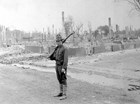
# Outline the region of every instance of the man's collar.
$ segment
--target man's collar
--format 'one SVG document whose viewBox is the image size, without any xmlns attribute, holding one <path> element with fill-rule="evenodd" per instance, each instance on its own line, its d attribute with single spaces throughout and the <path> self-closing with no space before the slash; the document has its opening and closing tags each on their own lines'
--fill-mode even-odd
<svg viewBox="0 0 140 104">
<path fill-rule="evenodd" d="M 64 44 L 60 45 L 57 47 L 62 47 L 63 45 Z"/>
</svg>

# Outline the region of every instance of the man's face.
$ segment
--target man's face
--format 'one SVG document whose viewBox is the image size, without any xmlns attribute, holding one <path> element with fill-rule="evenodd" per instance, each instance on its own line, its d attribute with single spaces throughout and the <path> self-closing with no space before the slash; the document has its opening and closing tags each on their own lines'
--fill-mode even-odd
<svg viewBox="0 0 140 104">
<path fill-rule="evenodd" d="M 56 44 L 59 45 L 57 46 L 62 45 L 62 41 L 56 41 Z"/>
</svg>

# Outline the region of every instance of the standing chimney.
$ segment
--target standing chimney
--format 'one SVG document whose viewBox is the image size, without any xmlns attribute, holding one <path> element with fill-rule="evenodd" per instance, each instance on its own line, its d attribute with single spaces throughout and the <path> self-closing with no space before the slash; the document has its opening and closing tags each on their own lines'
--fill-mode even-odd
<svg viewBox="0 0 140 104">
<path fill-rule="evenodd" d="M 65 29 L 65 22 L 64 11 L 62 11 L 62 33 L 63 37 L 66 37 L 66 35 L 65 32 L 66 34 Z"/>
<path fill-rule="evenodd" d="M 64 20 L 65 22 L 64 17 L 64 11 L 62 11 L 62 25 L 64 28 Z"/>
<path fill-rule="evenodd" d="M 108 20 L 109 24 L 109 35 L 111 39 L 111 18 L 109 16 Z"/>
<path fill-rule="evenodd" d="M 111 27 L 111 18 L 109 17 L 108 21 L 109 19 L 109 27 Z"/>
<path fill-rule="evenodd" d="M 120 31 L 119 30 L 119 27 L 117 23 L 116 25 L 116 32 Z"/>
</svg>

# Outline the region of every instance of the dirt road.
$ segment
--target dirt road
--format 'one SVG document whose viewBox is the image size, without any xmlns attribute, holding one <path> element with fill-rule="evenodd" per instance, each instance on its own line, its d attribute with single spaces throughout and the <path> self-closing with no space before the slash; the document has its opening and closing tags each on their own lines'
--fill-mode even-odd
<svg viewBox="0 0 140 104">
<path fill-rule="evenodd" d="M 61 101 L 57 98 L 52 97 L 57 94 L 59 90 L 59 86 L 54 72 L 54 68 L 48 68 L 50 69 L 45 68 L 41 70 L 37 70 L 40 68 L 36 67 L 20 67 L 8 65 L 0 65 L 0 100 L 0 104 L 140 104 L 140 91 L 135 87 L 129 85 L 135 85 L 139 86 L 139 71 L 140 63 L 139 65 L 140 55 L 140 51 L 130 52 L 112 55 L 110 54 L 103 55 L 99 55 L 97 60 L 93 59 L 93 57 L 81 58 L 79 59 L 84 62 L 70 65 L 68 73 L 68 97 L 65 101 Z M 131 88 L 131 91 L 127 90 Z"/>
<path fill-rule="evenodd" d="M 89 84 L 77 81 L 73 79 L 69 78 L 69 82 L 68 99 L 64 101 L 61 101 L 57 98 L 52 97 L 57 94 L 59 90 L 58 85 L 58 81 L 57 83 L 56 77 L 54 73 L 50 73 L 40 72 L 35 70 L 18 68 L 9 66 L 6 66 L 0 65 L 0 81 L 1 79 L 0 86 L 0 104 L 67 104 L 79 104 L 83 103 L 84 104 L 88 104 L 96 101 L 95 99 L 91 100 L 94 94 L 93 90 L 91 90 L 90 94 L 87 94 L 87 88 L 89 92 L 89 90 L 92 89 Z"/>
</svg>

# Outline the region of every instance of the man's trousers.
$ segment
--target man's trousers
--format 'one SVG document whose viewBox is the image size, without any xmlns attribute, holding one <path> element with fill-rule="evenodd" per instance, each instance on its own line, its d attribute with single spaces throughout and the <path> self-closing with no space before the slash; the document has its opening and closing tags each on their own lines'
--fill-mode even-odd
<svg viewBox="0 0 140 104">
<path fill-rule="evenodd" d="M 67 69 L 65 69 L 65 72 L 62 72 L 62 66 L 60 66 L 56 65 L 56 73 L 59 84 L 66 85 L 67 85 Z"/>
<path fill-rule="evenodd" d="M 66 95 L 67 85 L 67 69 L 65 69 L 65 72 L 62 72 L 62 66 L 60 66 L 56 65 L 56 73 L 58 81 L 60 85 L 60 93 L 64 93 L 62 94 Z"/>
</svg>

